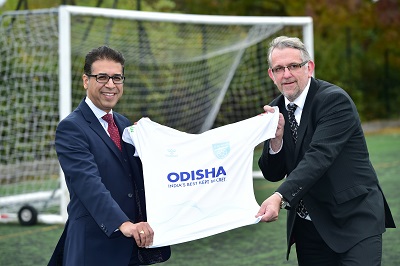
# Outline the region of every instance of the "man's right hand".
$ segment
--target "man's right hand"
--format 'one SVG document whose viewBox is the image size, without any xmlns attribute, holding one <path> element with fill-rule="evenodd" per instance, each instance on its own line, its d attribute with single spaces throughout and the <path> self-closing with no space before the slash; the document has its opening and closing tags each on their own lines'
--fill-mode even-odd
<svg viewBox="0 0 400 266">
<path fill-rule="evenodd" d="M 275 138 L 272 138 L 270 141 L 270 145 L 271 149 L 275 152 L 277 152 L 281 149 L 282 145 L 284 129 L 285 121 L 282 113 L 279 113 L 279 117 L 277 129 L 275 134 Z M 263 108 L 266 113 L 273 113 L 275 112 L 275 108 L 271 106 L 267 105 L 266 104 Z"/>
</svg>

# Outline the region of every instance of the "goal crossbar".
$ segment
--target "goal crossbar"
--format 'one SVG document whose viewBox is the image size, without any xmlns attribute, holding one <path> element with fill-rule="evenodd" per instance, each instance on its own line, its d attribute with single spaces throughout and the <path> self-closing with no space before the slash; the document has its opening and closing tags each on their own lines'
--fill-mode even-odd
<svg viewBox="0 0 400 266">
<path fill-rule="evenodd" d="M 64 5 L 59 7 L 60 12 L 67 12 L 71 14 L 102 16 L 117 18 L 130 18 L 135 17 L 136 20 L 156 21 L 161 22 L 186 23 L 223 25 L 247 25 L 268 24 L 291 25 L 296 25 L 300 26 L 305 25 L 312 24 L 312 17 L 294 17 L 272 16 L 235 16 L 213 15 L 185 14 L 173 13 L 153 12 L 129 10 L 118 10 L 107 8 L 85 7 Z"/>
</svg>

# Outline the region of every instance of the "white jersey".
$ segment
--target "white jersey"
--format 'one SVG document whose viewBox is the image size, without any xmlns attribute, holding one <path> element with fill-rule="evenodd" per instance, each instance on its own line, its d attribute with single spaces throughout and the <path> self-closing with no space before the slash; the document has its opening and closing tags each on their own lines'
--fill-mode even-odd
<svg viewBox="0 0 400 266">
<path fill-rule="evenodd" d="M 142 118 L 137 123 L 125 129 L 123 133 L 123 140 L 135 146 L 137 154 L 142 161 L 146 199 L 147 220 L 154 231 L 154 239 L 152 247 L 157 247 L 176 244 L 202 238 L 243 226 L 257 223 L 261 219 L 254 217 L 260 207 L 254 196 L 252 170 L 254 149 L 256 145 L 270 138 L 274 138 L 279 118 L 279 110 L 273 113 L 263 114 L 238 122 L 207 131 L 200 134 L 189 134 L 164 126 L 152 121 L 148 118 Z"/>
</svg>

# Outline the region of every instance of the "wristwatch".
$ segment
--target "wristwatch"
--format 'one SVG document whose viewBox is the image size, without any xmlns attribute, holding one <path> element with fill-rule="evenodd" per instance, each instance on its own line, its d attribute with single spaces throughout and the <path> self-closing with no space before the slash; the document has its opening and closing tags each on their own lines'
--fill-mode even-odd
<svg viewBox="0 0 400 266">
<path fill-rule="evenodd" d="M 283 197 L 282 194 L 276 191 L 277 192 L 273 192 L 278 195 L 279 195 L 281 199 L 280 208 L 281 209 L 288 209 L 290 205 L 289 204 Z"/>
<path fill-rule="evenodd" d="M 283 198 L 281 199 L 280 208 L 283 209 L 287 209 L 288 205 L 288 202 Z"/>
</svg>

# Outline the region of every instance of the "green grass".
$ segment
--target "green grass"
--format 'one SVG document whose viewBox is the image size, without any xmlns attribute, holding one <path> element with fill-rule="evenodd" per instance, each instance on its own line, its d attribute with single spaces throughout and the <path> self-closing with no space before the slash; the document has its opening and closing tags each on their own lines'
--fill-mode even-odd
<svg viewBox="0 0 400 266">
<path fill-rule="evenodd" d="M 239 265 L 288 266 L 297 265 L 294 248 L 288 262 L 285 258 L 286 244 L 286 214 L 282 212 L 279 220 L 273 223 L 264 223 L 243 227 L 213 236 L 198 240 L 172 246 L 172 258 L 162 265 L 177 266 L 182 265 L 189 266 Z M 0 265 L 15 266 L 46 265 L 51 254 L 62 231 L 62 225 L 37 225 L 29 227 L 24 227 L 17 224 L 0 224 Z M 379 176 L 380 182 L 390 206 L 396 222 L 400 222 L 400 203 L 398 194 L 400 166 L 400 132 L 387 132 L 386 133 L 367 136 L 371 159 Z M 398 229 L 388 229 L 383 236 L 383 266 L 395 266 L 400 265 L 400 233 Z M 278 184 L 269 182 L 262 179 L 255 179 L 254 184 L 254 190 L 257 199 L 260 203 L 274 191 Z M 261 150 L 256 150 L 255 157 L 257 161 Z"/>
</svg>

